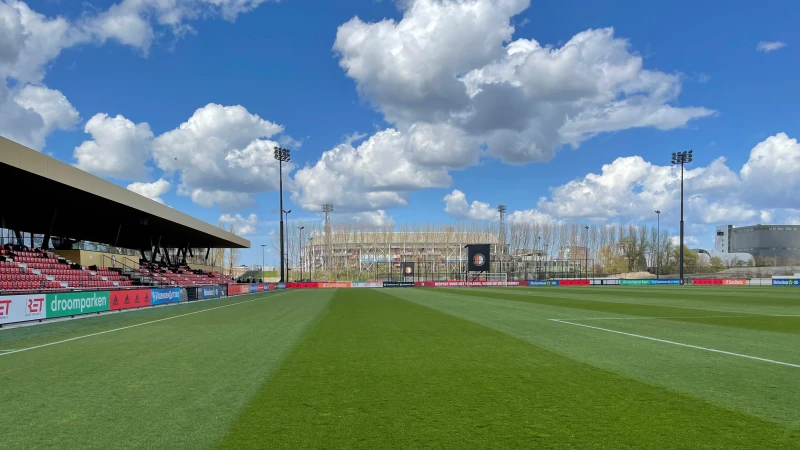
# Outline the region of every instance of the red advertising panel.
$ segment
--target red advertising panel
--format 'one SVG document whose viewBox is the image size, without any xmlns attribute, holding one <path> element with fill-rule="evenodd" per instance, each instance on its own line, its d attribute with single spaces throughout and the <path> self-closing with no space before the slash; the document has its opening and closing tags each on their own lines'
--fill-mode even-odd
<svg viewBox="0 0 800 450">
<path fill-rule="evenodd" d="M 143 290 L 119 290 L 110 292 L 110 310 L 116 310 L 148 306 L 151 306 L 150 289 L 145 289 Z"/>
<path fill-rule="evenodd" d="M 727 280 L 723 280 L 723 285 L 738 286 L 743 286 L 747 285 L 747 280 L 743 279 L 725 279 Z"/>
<path fill-rule="evenodd" d="M 268 286 L 268 290 L 270 291 L 274 291 L 275 289 L 275 284 L 273 283 L 269 283 Z"/>
<path fill-rule="evenodd" d="M 559 285 L 562 286 L 587 286 L 591 284 L 589 280 L 559 280 Z"/>
<path fill-rule="evenodd" d="M 693 282 L 694 285 L 723 285 L 724 280 L 720 279 L 694 279 Z"/>
<path fill-rule="evenodd" d="M 286 283 L 286 285 L 287 289 L 309 289 L 318 288 L 320 283 L 314 282 L 289 282 L 291 283 Z"/>
<path fill-rule="evenodd" d="M 228 296 L 237 295 L 250 294 L 250 284 L 232 284 L 228 286 Z"/>
<path fill-rule="evenodd" d="M 264 285 L 263 283 L 259 283 L 257 287 L 257 292 L 263 292 L 264 290 Z"/>
</svg>

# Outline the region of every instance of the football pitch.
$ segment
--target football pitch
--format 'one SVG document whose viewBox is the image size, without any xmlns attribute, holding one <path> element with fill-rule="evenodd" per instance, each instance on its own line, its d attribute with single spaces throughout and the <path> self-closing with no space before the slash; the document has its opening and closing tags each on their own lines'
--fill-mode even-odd
<svg viewBox="0 0 800 450">
<path fill-rule="evenodd" d="M 0 449 L 60 448 L 270 449 L 491 448 L 716 448 L 723 449 L 800 448 L 800 289 L 678 286 L 670 287 L 366 289 L 283 291 L 133 311 L 0 331 Z"/>
</svg>

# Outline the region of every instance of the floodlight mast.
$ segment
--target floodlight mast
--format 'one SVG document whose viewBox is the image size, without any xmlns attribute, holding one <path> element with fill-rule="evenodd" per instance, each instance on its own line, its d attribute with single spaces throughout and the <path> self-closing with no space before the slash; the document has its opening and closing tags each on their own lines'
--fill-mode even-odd
<svg viewBox="0 0 800 450">
<path fill-rule="evenodd" d="M 684 284 L 684 165 L 692 162 L 693 156 L 693 150 L 678 152 L 673 152 L 671 162 L 674 165 L 680 164 L 681 168 L 681 180 L 680 203 L 680 242 L 679 265 L 680 284 Z"/>
<path fill-rule="evenodd" d="M 274 158 L 279 161 L 279 191 L 280 205 L 279 209 L 280 223 L 280 271 L 280 282 L 284 284 L 285 280 L 284 275 L 285 271 L 284 248 L 284 225 L 283 214 L 284 210 L 283 207 L 282 184 L 282 162 L 290 162 L 290 150 L 275 146 L 274 149 Z"/>
</svg>

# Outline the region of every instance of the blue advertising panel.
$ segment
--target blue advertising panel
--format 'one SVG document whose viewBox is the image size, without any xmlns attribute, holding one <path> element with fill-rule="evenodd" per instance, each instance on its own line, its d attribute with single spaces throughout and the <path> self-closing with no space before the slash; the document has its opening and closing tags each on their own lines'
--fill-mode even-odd
<svg viewBox="0 0 800 450">
<path fill-rule="evenodd" d="M 278 283 L 275 285 L 276 289 L 286 289 L 286 284 L 284 283 Z"/>
<path fill-rule="evenodd" d="M 773 279 L 772 281 L 772 285 L 775 286 L 800 286 L 800 279 Z"/>
<path fill-rule="evenodd" d="M 546 286 L 550 285 L 548 281 L 543 281 L 545 280 L 540 281 L 534 280 L 529 280 L 528 282 L 528 286 Z"/>
<path fill-rule="evenodd" d="M 258 291 L 258 285 L 256 284 L 250 284 L 249 288 L 249 292 L 252 293 L 257 293 Z"/>
<path fill-rule="evenodd" d="M 180 302 L 180 288 L 170 288 L 166 289 L 151 289 L 151 305 L 160 305 L 165 304 L 176 303 Z"/>
<path fill-rule="evenodd" d="M 649 280 L 653 283 L 650 284 L 657 285 L 680 285 L 680 279 L 657 279 L 655 280 Z"/>
<path fill-rule="evenodd" d="M 201 287 L 198 291 L 198 297 L 202 299 L 210 299 L 215 298 L 216 291 L 215 286 L 203 286 L 205 287 Z"/>
</svg>

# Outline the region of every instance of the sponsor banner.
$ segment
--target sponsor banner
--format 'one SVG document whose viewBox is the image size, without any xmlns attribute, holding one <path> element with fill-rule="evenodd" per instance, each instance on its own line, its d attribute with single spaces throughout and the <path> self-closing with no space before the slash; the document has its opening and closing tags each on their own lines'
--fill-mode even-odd
<svg viewBox="0 0 800 450">
<path fill-rule="evenodd" d="M 381 288 L 383 287 L 383 283 L 381 282 L 352 282 L 351 285 L 352 288 Z M 415 283 L 416 287 L 417 283 Z"/>
<path fill-rule="evenodd" d="M 743 279 L 725 279 L 727 280 L 723 280 L 723 285 L 739 286 L 743 286 L 747 285 L 747 280 Z"/>
<path fill-rule="evenodd" d="M 287 289 L 287 287 L 286 283 L 279 283 L 275 284 L 275 289 L 281 290 L 286 289 Z"/>
<path fill-rule="evenodd" d="M 30 294 L 28 295 L 0 296 L 0 324 L 42 319 L 46 318 L 46 308 L 45 304 L 46 298 L 45 294 Z"/>
<path fill-rule="evenodd" d="M 60 293 L 46 295 L 47 318 L 60 317 L 106 311 L 110 310 L 109 301 L 110 295 L 108 291 L 92 292 Z"/>
<path fill-rule="evenodd" d="M 119 290 L 110 292 L 110 310 L 116 310 L 140 307 L 147 306 L 151 306 L 151 294 L 149 289 L 145 289 L 141 290 Z"/>
<path fill-rule="evenodd" d="M 530 286 L 549 286 L 553 285 L 549 282 L 551 281 L 541 280 L 531 280 L 527 282 L 529 287 Z"/>
<path fill-rule="evenodd" d="M 653 280 L 647 279 L 639 280 L 621 279 L 620 281 L 620 285 L 651 285 L 653 284 Z"/>
<path fill-rule="evenodd" d="M 257 286 L 257 292 L 264 292 L 265 288 L 265 285 L 263 283 L 259 283 Z"/>
<path fill-rule="evenodd" d="M 384 288 L 389 287 L 415 287 L 415 283 L 413 282 L 399 281 L 384 281 L 382 284 Z"/>
<path fill-rule="evenodd" d="M 772 285 L 775 286 L 800 286 L 800 279 L 773 279 L 772 281 Z"/>
<path fill-rule="evenodd" d="M 275 284 L 273 283 L 269 283 L 267 286 L 268 290 L 270 291 L 274 291 L 275 289 Z"/>
<path fill-rule="evenodd" d="M 321 283 L 313 282 L 291 282 L 285 284 L 285 287 L 280 287 L 280 282 L 278 289 L 282 289 L 286 288 L 291 289 L 312 289 L 319 288 Z"/>
<path fill-rule="evenodd" d="M 568 280 L 558 280 L 559 282 L 559 286 L 588 286 L 591 284 L 590 280 L 576 279 L 572 279 Z"/>
<path fill-rule="evenodd" d="M 203 286 L 199 288 L 198 289 L 198 299 L 210 299 L 215 298 L 216 292 L 215 286 Z"/>
<path fill-rule="evenodd" d="M 724 280 L 720 279 L 694 279 L 692 283 L 692 284 L 697 285 L 722 285 Z"/>
<path fill-rule="evenodd" d="M 250 284 L 249 287 L 249 293 L 257 293 L 258 291 L 258 285 L 256 284 Z"/>
<path fill-rule="evenodd" d="M 223 291 L 221 286 L 219 285 L 215 285 L 215 298 L 219 298 L 223 297 Z"/>
<path fill-rule="evenodd" d="M 657 279 L 655 280 L 651 280 L 653 285 L 680 285 L 682 280 L 678 279 Z"/>
<path fill-rule="evenodd" d="M 180 288 L 170 288 L 166 289 L 150 289 L 151 303 L 153 305 L 158 305 L 174 303 L 179 303 L 181 299 L 180 296 L 181 293 Z"/>
<path fill-rule="evenodd" d="M 525 281 L 447 281 L 424 281 L 414 283 L 415 286 L 420 287 L 476 287 L 509 286 L 527 286 L 529 282 Z"/>
<path fill-rule="evenodd" d="M 318 283 L 318 287 L 321 288 L 351 288 L 352 283 L 350 282 L 320 282 L 322 283 Z"/>
</svg>

